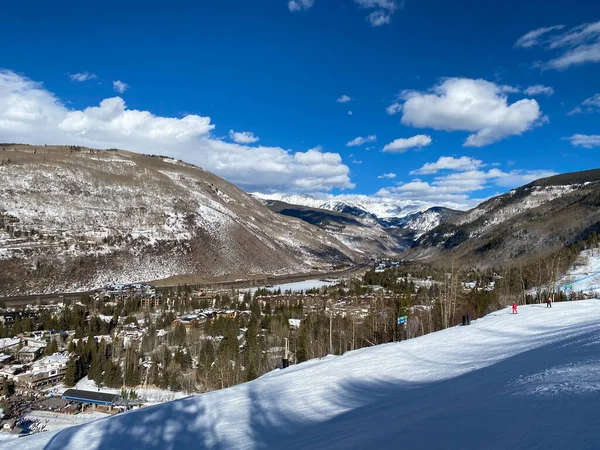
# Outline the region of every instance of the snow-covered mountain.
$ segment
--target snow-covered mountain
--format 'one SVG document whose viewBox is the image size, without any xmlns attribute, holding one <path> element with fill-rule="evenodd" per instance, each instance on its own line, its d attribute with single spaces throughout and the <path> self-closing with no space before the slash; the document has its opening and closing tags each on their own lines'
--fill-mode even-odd
<svg viewBox="0 0 600 450">
<path fill-rule="evenodd" d="M 310 195 L 284 194 L 277 193 L 273 194 L 264 194 L 255 192 L 250 195 L 256 198 L 266 200 L 274 200 L 296 205 L 341 212 L 365 218 L 370 218 L 374 220 L 383 219 L 399 219 L 419 212 L 423 212 L 436 205 L 427 203 L 422 203 L 418 204 L 413 202 L 387 199 L 376 199 L 372 197 L 360 196 L 338 196 L 334 198 L 325 198 L 319 199 Z"/>
<path fill-rule="evenodd" d="M 338 212 L 358 218 L 365 224 L 377 224 L 385 228 L 401 228 L 415 233 L 413 237 L 417 237 L 434 228 L 443 222 L 458 215 L 461 212 L 423 202 L 418 204 L 409 202 L 389 199 L 363 198 L 363 196 L 349 196 L 345 198 L 341 196 L 328 199 L 319 199 L 309 195 L 281 194 L 271 194 L 251 193 L 252 196 L 264 202 L 272 202 L 276 201 L 311 208 Z"/>
<path fill-rule="evenodd" d="M 0 447 L 18 450 L 89 449 L 237 449 L 317 449 L 392 448 L 433 449 L 597 448 L 597 404 L 600 391 L 600 301 L 590 300 L 558 303 L 547 309 L 537 305 L 521 306 L 515 316 L 506 308 L 472 322 L 470 326 L 458 326 L 411 340 L 366 348 L 337 356 L 330 356 L 269 373 L 259 379 L 227 389 L 194 396 L 138 410 L 55 432 L 48 432 L 0 443 Z"/>
<path fill-rule="evenodd" d="M 410 258 L 443 258 L 450 255 L 482 265 L 490 265 L 529 258 L 533 255 L 555 250 L 587 238 L 593 233 L 600 233 L 600 169 L 564 174 L 538 180 L 499 196 L 495 197 L 425 233 L 411 252 Z"/>
<path fill-rule="evenodd" d="M 226 181 L 193 165 L 163 157 L 152 157 L 124 151 L 100 151 L 75 147 L 29 146 L 6 144 L 0 146 L 0 295 L 89 289 L 111 282 L 148 281 L 192 273 L 201 279 L 236 278 L 304 272 L 352 263 L 357 254 L 326 232 L 301 221 L 275 214 L 261 203 Z"/>
</svg>

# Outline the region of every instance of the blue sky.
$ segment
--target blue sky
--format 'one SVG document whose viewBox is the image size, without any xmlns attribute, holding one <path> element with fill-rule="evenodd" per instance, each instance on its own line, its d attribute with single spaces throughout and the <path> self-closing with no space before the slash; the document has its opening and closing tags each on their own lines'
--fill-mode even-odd
<svg viewBox="0 0 600 450">
<path fill-rule="evenodd" d="M 600 89 L 600 3 L 587 1 L 505 1 L 501 2 L 424 0 L 266 0 L 253 2 L 233 0 L 225 2 L 103 2 L 101 8 L 85 2 L 9 2 L 3 6 L 3 42 L 0 59 L 0 141 L 89 145 L 102 148 L 117 147 L 147 153 L 160 153 L 198 164 L 249 191 L 313 193 L 319 195 L 363 195 L 405 202 L 425 202 L 467 207 L 482 199 L 545 175 L 599 167 L 600 139 Z"/>
</svg>

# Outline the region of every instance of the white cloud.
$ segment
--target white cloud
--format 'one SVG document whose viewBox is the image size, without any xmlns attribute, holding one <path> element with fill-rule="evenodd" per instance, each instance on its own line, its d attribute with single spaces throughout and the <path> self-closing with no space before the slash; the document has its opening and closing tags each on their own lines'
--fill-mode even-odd
<svg viewBox="0 0 600 450">
<path fill-rule="evenodd" d="M 367 21 L 374 27 L 382 26 L 391 22 L 391 16 L 398 10 L 404 8 L 404 1 L 388 0 L 354 0 L 356 4 L 366 9 L 374 9 L 376 10 L 368 14 Z"/>
<path fill-rule="evenodd" d="M 288 7 L 289 11 L 294 12 L 310 9 L 313 5 L 315 1 L 316 0 L 290 0 L 288 3 Z"/>
<path fill-rule="evenodd" d="M 463 171 L 470 171 L 479 169 L 485 166 L 482 161 L 470 157 L 464 156 L 458 158 L 442 156 L 435 162 L 431 163 L 427 163 L 419 169 L 410 172 L 411 175 L 435 174 L 442 170 Z"/>
<path fill-rule="evenodd" d="M 389 105 L 386 109 L 386 113 L 389 115 L 394 115 L 402 111 L 402 106 L 400 103 L 396 102 L 392 103 L 394 104 Z"/>
<path fill-rule="evenodd" d="M 346 143 L 346 146 L 351 147 L 357 146 L 361 146 L 366 143 L 370 142 L 374 142 L 376 141 L 376 137 L 375 135 L 371 135 L 365 138 L 363 137 L 357 137 L 354 139 Z"/>
<path fill-rule="evenodd" d="M 117 81 L 113 81 L 113 90 L 117 92 L 122 94 L 123 93 L 129 88 L 129 85 L 119 80 L 115 80 Z"/>
<path fill-rule="evenodd" d="M 506 93 L 506 88 L 481 79 L 447 78 L 427 92 L 406 91 L 402 94 L 405 100 L 402 110 L 402 123 L 413 127 L 452 131 L 467 131 L 472 132 L 463 145 L 479 147 L 491 144 L 512 135 L 519 135 L 542 123 L 545 119 L 540 110 L 539 104 L 534 99 L 521 99 L 509 105 Z"/>
<path fill-rule="evenodd" d="M 361 160 L 353 160 L 352 163 L 357 164 L 361 164 L 364 162 Z"/>
<path fill-rule="evenodd" d="M 600 112 L 600 93 L 598 93 L 590 97 L 585 100 L 578 106 L 568 113 L 566 115 L 572 115 L 585 112 L 590 113 Z"/>
<path fill-rule="evenodd" d="M 79 82 L 83 82 L 94 79 L 97 79 L 97 76 L 95 74 L 87 72 L 83 72 L 81 73 L 69 74 L 70 79 L 73 81 Z"/>
<path fill-rule="evenodd" d="M 426 135 L 416 135 L 409 138 L 401 138 L 397 139 L 390 143 L 385 145 L 383 149 L 384 152 L 401 153 L 405 152 L 409 149 L 415 147 L 419 148 L 430 145 L 432 141 L 430 136 Z"/>
<path fill-rule="evenodd" d="M 600 135 L 591 135 L 575 134 L 570 137 L 565 139 L 569 140 L 574 147 L 580 146 L 586 148 L 591 148 L 600 146 Z"/>
<path fill-rule="evenodd" d="M 565 25 L 555 25 L 557 26 L 544 27 L 533 30 L 520 37 L 515 44 L 515 47 L 528 48 L 538 45 L 541 43 L 539 39 L 544 35 L 552 31 L 563 29 Z"/>
<path fill-rule="evenodd" d="M 352 98 L 347 95 L 343 94 L 345 95 L 340 96 L 336 101 L 336 102 L 341 103 L 347 103 L 353 100 Z"/>
<path fill-rule="evenodd" d="M 541 95 L 552 96 L 554 93 L 554 89 L 551 87 L 546 86 L 542 85 L 532 85 L 527 88 L 522 92 L 525 94 L 531 96 L 537 95 Z"/>
<path fill-rule="evenodd" d="M 381 196 L 393 196 L 397 198 L 407 200 L 416 199 L 437 204 L 448 203 L 462 204 L 466 203 L 473 205 L 480 201 L 470 198 L 470 194 L 490 187 L 511 188 L 525 184 L 540 178 L 556 175 L 554 171 L 542 170 L 529 171 L 517 170 L 506 172 L 494 168 L 488 171 L 474 170 L 455 173 L 441 177 L 437 177 L 431 182 L 427 182 L 420 179 L 415 179 L 395 187 L 384 188 L 377 193 Z"/>
<path fill-rule="evenodd" d="M 377 177 L 379 179 L 392 179 L 396 178 L 397 175 L 394 173 L 385 173 Z"/>
<path fill-rule="evenodd" d="M 237 143 L 245 144 L 256 143 L 260 139 L 251 132 L 236 132 L 230 129 L 229 134 L 230 139 L 231 139 Z"/>
<path fill-rule="evenodd" d="M 376 27 L 391 23 L 391 14 L 380 10 L 381 11 L 375 11 L 371 13 L 367 16 L 367 20 L 371 25 L 372 27 Z"/>
<path fill-rule="evenodd" d="M 585 23 L 575 27 L 565 32 L 555 33 L 556 30 L 561 30 L 564 26 L 557 26 L 539 29 L 528 33 L 520 38 L 515 45 L 526 48 L 538 45 L 544 47 L 548 50 L 553 50 L 559 52 L 558 56 L 540 65 L 544 68 L 549 69 L 566 69 L 573 65 L 578 65 L 589 63 L 600 62 L 600 21 L 592 23 Z M 540 39 L 543 35 L 545 39 Z"/>
<path fill-rule="evenodd" d="M 199 165 L 247 190 L 284 191 L 325 191 L 334 188 L 353 188 L 349 175 L 349 167 L 343 164 L 339 154 L 324 152 L 318 147 L 304 152 L 296 152 L 278 147 L 259 146 L 255 147 L 225 142 L 210 135 L 214 127 L 209 117 L 187 115 L 181 118 L 158 117 L 150 112 L 128 109 L 123 99 L 119 97 L 105 99 L 97 106 L 76 110 L 69 109 L 40 84 L 9 71 L 0 69 L 0 142 L 20 142 L 34 144 L 45 143 L 88 146 L 95 148 L 120 148 L 148 154 L 161 154 Z"/>
<path fill-rule="evenodd" d="M 353 112 L 352 111 L 348 111 L 347 114 L 351 116 L 353 115 Z"/>
</svg>

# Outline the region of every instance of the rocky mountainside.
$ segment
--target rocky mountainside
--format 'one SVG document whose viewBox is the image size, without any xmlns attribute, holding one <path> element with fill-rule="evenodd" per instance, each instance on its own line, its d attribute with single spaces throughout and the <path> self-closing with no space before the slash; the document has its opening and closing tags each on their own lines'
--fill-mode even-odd
<svg viewBox="0 0 600 450">
<path fill-rule="evenodd" d="M 279 201 L 289 204 L 302 206 L 338 212 L 348 214 L 365 219 L 369 219 L 375 222 L 386 219 L 392 220 L 396 219 L 400 219 L 419 212 L 423 212 L 435 205 L 418 204 L 408 201 L 397 201 L 393 202 L 384 200 L 362 199 L 357 196 L 350 200 L 334 199 L 324 200 L 308 195 L 280 194 L 271 194 L 253 193 L 250 195 L 263 200 Z"/>
<path fill-rule="evenodd" d="M 412 245 L 415 239 L 415 231 L 394 227 L 389 228 L 380 224 L 378 220 L 341 212 L 298 205 L 294 205 L 274 200 L 262 200 L 272 211 L 285 216 L 294 217 L 319 227 L 330 234 L 350 248 L 361 254 L 367 255 L 382 254 L 392 255 L 407 249 Z"/>
<path fill-rule="evenodd" d="M 273 213 L 264 205 L 226 181 L 193 165 L 159 156 L 148 156 L 122 151 L 104 151 L 75 147 L 48 147 L 1 144 L 0 149 L 0 295 L 89 289 L 111 282 L 149 281 L 184 274 L 197 274 L 208 279 L 222 277 L 232 279 L 275 274 L 307 272 L 314 269 L 325 270 L 353 263 L 357 254 L 325 231 L 302 221 Z"/>
<path fill-rule="evenodd" d="M 491 199 L 424 234 L 405 255 L 409 259 L 455 258 L 463 261 L 488 266 L 509 261 L 515 261 L 542 254 L 588 237 L 593 232 L 600 233 L 600 170 L 588 170 L 541 179 Z"/>
<path fill-rule="evenodd" d="M 254 193 L 250 194 L 267 204 L 273 211 L 287 215 L 300 218 L 314 225 L 329 224 L 344 216 L 346 220 L 339 221 L 339 226 L 346 226 L 346 231 L 350 232 L 349 225 L 358 225 L 366 234 L 368 229 L 387 238 L 391 235 L 395 243 L 390 248 L 388 244 L 383 243 L 382 249 L 388 248 L 394 251 L 405 248 L 424 233 L 444 222 L 458 216 L 462 212 L 443 207 L 432 207 L 428 205 L 417 205 L 406 202 L 402 204 L 395 204 L 391 202 L 381 202 L 362 200 L 320 200 L 308 195 L 265 194 Z M 336 231 L 329 228 L 328 231 Z"/>
</svg>

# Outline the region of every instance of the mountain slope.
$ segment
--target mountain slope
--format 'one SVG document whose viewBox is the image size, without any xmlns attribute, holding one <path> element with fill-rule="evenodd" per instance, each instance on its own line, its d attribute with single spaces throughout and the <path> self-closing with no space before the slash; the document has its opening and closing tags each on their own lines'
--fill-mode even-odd
<svg viewBox="0 0 600 450">
<path fill-rule="evenodd" d="M 308 195 L 280 194 L 271 194 L 253 193 L 250 195 L 263 200 L 273 200 L 291 204 L 339 212 L 374 221 L 391 218 L 396 219 L 405 217 L 415 213 L 426 210 L 435 205 L 425 204 L 418 204 L 408 201 L 389 201 L 384 199 L 378 200 L 357 197 L 350 200 L 335 199 L 321 200 Z"/>
<path fill-rule="evenodd" d="M 226 181 L 195 166 L 163 157 L 152 157 L 124 151 L 100 151 L 80 148 L 1 145 L 0 153 L 0 294 L 35 292 L 64 291 L 95 287 L 110 282 L 147 281 L 183 274 L 197 274 L 206 278 L 222 277 L 238 278 L 262 275 L 304 272 L 352 263 L 355 253 L 325 232 L 302 221 L 275 214 L 259 202 Z"/>
<path fill-rule="evenodd" d="M 299 218 L 307 222 L 324 228 L 350 247 L 362 253 L 396 253 L 411 246 L 417 237 L 460 214 L 462 212 L 443 207 L 434 207 L 411 205 L 400 206 L 385 202 L 349 201 L 332 200 L 322 201 L 307 195 L 263 194 L 253 193 L 252 196 L 262 201 L 273 211 L 281 214 Z"/>
<path fill-rule="evenodd" d="M 352 448 L 398 448 L 399 444 L 407 448 L 487 449 L 522 448 L 596 448 L 599 417 L 595 414 L 600 387 L 600 301 L 588 301 L 556 303 L 551 310 L 534 305 L 519 307 L 519 315 L 512 315 L 507 308 L 475 321 L 468 327 L 456 327 L 407 341 L 361 349 L 341 356 L 315 360 L 272 372 L 252 382 L 139 410 L 54 433 L 45 433 L 5 443 L 3 447 L 14 449 L 86 449 L 231 448 L 345 449 Z"/>
<path fill-rule="evenodd" d="M 482 265 L 490 265 L 548 252 L 587 237 L 591 233 L 600 231 L 600 169 L 556 176 L 538 180 L 500 196 L 495 197 L 424 234 L 405 256 L 410 259 L 449 257 L 459 258 L 466 262 Z"/>
<path fill-rule="evenodd" d="M 272 200 L 262 200 L 272 211 L 285 216 L 295 217 L 321 228 L 349 247 L 362 254 L 370 255 L 379 254 L 395 254 L 410 247 L 414 241 L 415 233 L 410 230 L 393 229 L 380 225 L 377 220 L 373 220 L 351 214 L 305 206 L 288 204 L 283 202 Z"/>
</svg>

